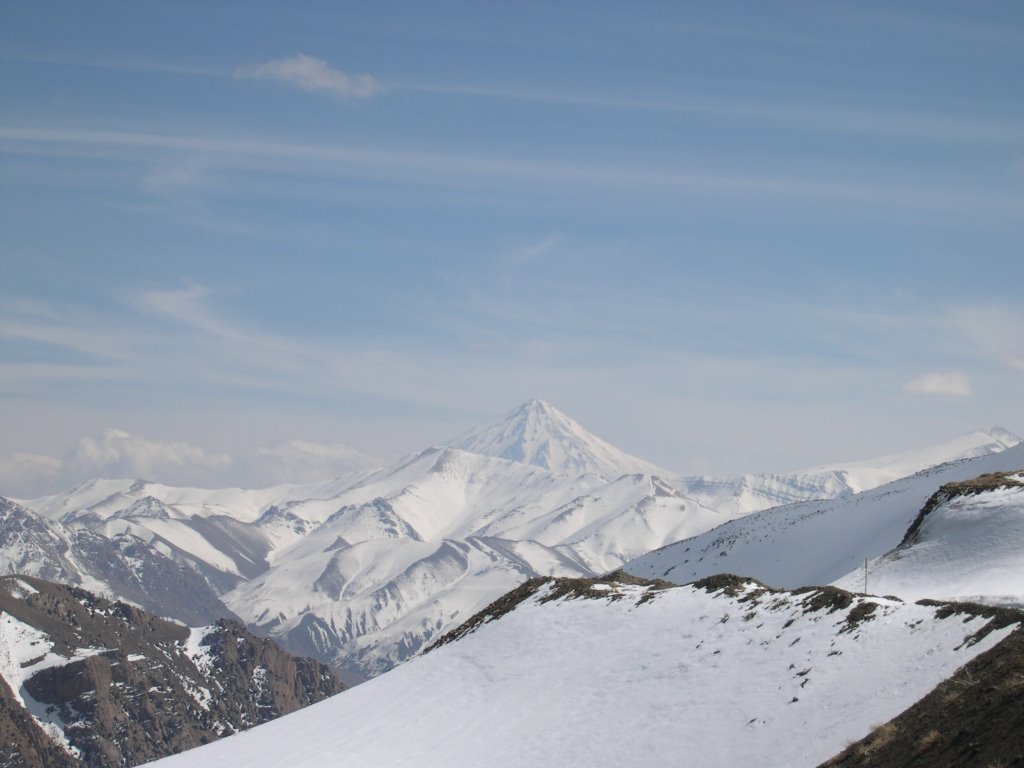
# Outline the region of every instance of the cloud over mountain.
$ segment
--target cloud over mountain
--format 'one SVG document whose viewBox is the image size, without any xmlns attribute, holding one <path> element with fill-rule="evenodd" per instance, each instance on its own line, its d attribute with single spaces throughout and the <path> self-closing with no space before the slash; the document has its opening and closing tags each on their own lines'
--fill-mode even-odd
<svg viewBox="0 0 1024 768">
<path fill-rule="evenodd" d="M 167 484 L 200 487 L 222 487 L 228 485 L 263 487 L 277 484 L 310 482 L 377 467 L 383 462 L 342 443 L 320 443 L 295 439 L 283 440 L 232 454 L 210 450 L 188 442 L 156 439 L 135 435 L 121 429 L 107 428 L 98 435 L 81 437 L 72 449 L 60 456 L 22 451 L 0 454 L 0 485 L 8 495 L 25 498 L 55 492 L 92 478 L 139 478 Z"/>
</svg>

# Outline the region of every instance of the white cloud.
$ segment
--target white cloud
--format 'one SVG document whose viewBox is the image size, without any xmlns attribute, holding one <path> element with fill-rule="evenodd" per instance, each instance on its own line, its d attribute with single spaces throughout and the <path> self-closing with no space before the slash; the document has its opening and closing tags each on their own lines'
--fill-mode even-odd
<svg viewBox="0 0 1024 768">
<path fill-rule="evenodd" d="M 210 452 L 191 443 L 148 439 L 109 427 L 98 436 L 80 438 L 74 448 L 62 457 L 23 452 L 0 454 L 0 496 L 30 498 L 62 491 L 80 482 L 95 478 L 123 478 L 142 479 L 179 486 L 222 487 L 236 485 L 255 488 L 287 483 L 316 482 L 382 466 L 384 461 L 341 443 L 320 443 L 298 440 L 283 440 L 270 445 L 240 452 L 234 458 L 224 453 Z"/>
<path fill-rule="evenodd" d="M 236 74 L 242 77 L 273 80 L 308 91 L 318 91 L 327 92 L 344 99 L 357 99 L 368 98 L 383 90 L 382 85 L 369 74 L 351 75 L 332 68 L 322 59 L 299 53 L 288 59 L 272 60 L 256 66 L 238 69 Z"/>
<path fill-rule="evenodd" d="M 1009 359 L 1009 365 L 1020 370 L 1024 370 L 1024 355 L 1013 357 Z"/>
<path fill-rule="evenodd" d="M 208 454 L 198 447 L 185 442 L 170 442 L 154 441 L 132 435 L 120 429 L 106 429 L 97 440 L 87 437 L 80 440 L 76 449 L 67 459 L 67 465 L 73 474 L 83 476 L 124 476 L 148 479 L 171 474 L 176 476 L 183 470 L 221 470 L 231 464 L 231 458 L 225 454 Z"/>
<path fill-rule="evenodd" d="M 914 394 L 956 396 L 966 397 L 973 394 L 970 378 L 962 372 L 926 373 L 908 382 L 904 387 L 905 391 Z"/>
<path fill-rule="evenodd" d="M 74 449 L 61 458 L 38 454 L 16 452 L 0 456 L 0 495 L 27 497 L 56 492 L 85 480 L 99 477 L 148 479 L 175 484 L 199 484 L 220 479 L 233 462 L 226 454 L 208 453 L 190 443 L 148 440 L 118 429 L 106 429 L 97 437 L 82 437 Z"/>
</svg>

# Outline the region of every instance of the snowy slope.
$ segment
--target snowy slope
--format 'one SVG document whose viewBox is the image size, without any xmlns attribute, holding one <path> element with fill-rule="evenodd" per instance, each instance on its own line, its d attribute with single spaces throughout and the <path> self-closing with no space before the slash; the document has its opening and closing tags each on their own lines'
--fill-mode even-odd
<svg viewBox="0 0 1024 768">
<path fill-rule="evenodd" d="M 623 452 L 592 434 L 575 421 L 545 401 L 534 399 L 516 408 L 496 422 L 473 430 L 449 442 L 450 446 L 470 452 L 533 465 L 561 474 L 574 475 L 589 473 L 611 480 L 627 474 L 651 474 L 670 478 L 672 473 Z"/>
<path fill-rule="evenodd" d="M 680 584 L 721 572 L 740 573 L 776 586 L 793 587 L 809 584 L 828 584 L 857 569 L 866 558 L 877 558 L 897 546 L 927 499 L 943 484 L 973 478 L 984 473 L 1020 470 L 1024 465 L 1024 445 L 1018 445 L 1000 453 L 943 465 L 856 495 L 842 498 L 790 505 L 760 512 L 732 521 L 700 535 L 650 553 L 624 566 L 627 572 L 647 578 L 667 578 Z"/>
<path fill-rule="evenodd" d="M 928 512 L 909 541 L 868 564 L 868 585 L 872 592 L 897 595 L 907 600 L 917 600 L 925 597 L 1024 607 L 1024 482 L 1024 475 L 1017 475 L 1015 486 L 1013 475 L 1005 478 L 1009 486 L 976 493 L 957 494 L 944 499 Z M 864 573 L 859 569 L 837 581 L 836 585 L 849 589 L 862 589 Z"/>
<path fill-rule="evenodd" d="M 997 426 L 985 431 L 976 431 L 939 444 L 863 461 L 832 464 L 781 474 L 755 473 L 733 478 L 718 478 L 706 476 L 681 478 L 674 483 L 684 494 L 729 517 L 737 517 L 768 508 L 809 500 L 834 498 L 862 492 L 941 464 L 998 453 L 1021 443 L 1020 438 Z"/>
<path fill-rule="evenodd" d="M 762 593 L 751 583 L 729 595 L 687 586 L 653 593 L 641 587 L 599 583 L 551 601 L 556 585 L 546 584 L 509 613 L 377 679 L 298 713 L 223 741 L 157 762 L 159 768 L 223 765 L 310 768 L 338 763 L 367 766 L 566 766 L 697 765 L 707 768 L 745 766 L 814 766 L 914 702 L 967 661 L 1005 637 L 1014 625 L 994 630 L 975 644 L 964 641 L 988 623 L 984 618 L 956 616 L 938 619 L 934 608 L 879 599 L 843 601 L 842 595 Z"/>
<path fill-rule="evenodd" d="M 649 475 L 627 475 L 608 483 L 597 475 L 561 476 L 531 465 L 445 448 L 433 448 L 338 495 L 339 509 L 318 528 L 281 553 L 273 567 L 224 596 L 226 604 L 245 619 L 298 652 L 308 653 L 342 666 L 355 664 L 362 675 L 376 674 L 399 662 L 509 589 L 535 575 L 590 575 L 610 570 L 642 553 L 718 522 L 720 518 Z"/>
<path fill-rule="evenodd" d="M 911 475 L 928 468 L 956 460 L 983 457 L 1004 451 L 1021 443 L 1021 438 L 998 426 L 994 426 L 988 430 L 979 430 L 939 444 L 863 461 L 837 464 L 804 471 L 805 474 L 830 471 L 842 476 L 852 492 L 861 492 Z"/>
<path fill-rule="evenodd" d="M 239 488 L 207 489 L 168 486 L 143 480 L 89 480 L 64 493 L 27 500 L 18 500 L 22 505 L 51 520 L 63 520 L 90 512 L 103 519 L 147 497 L 153 498 L 175 511 L 175 517 L 229 515 L 241 522 L 254 522 L 270 507 L 283 508 L 295 503 L 330 498 L 373 473 L 368 470 L 353 472 L 330 480 L 304 484 L 284 484 L 262 489 L 243 489 Z"/>
</svg>

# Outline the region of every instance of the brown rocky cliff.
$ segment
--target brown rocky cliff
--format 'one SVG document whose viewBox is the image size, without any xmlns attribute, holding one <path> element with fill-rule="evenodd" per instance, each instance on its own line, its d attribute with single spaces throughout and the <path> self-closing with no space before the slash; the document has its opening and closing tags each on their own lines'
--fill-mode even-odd
<svg viewBox="0 0 1024 768">
<path fill-rule="evenodd" d="M 65 722 L 64 735 L 81 756 L 77 761 L 61 749 L 63 763 L 42 761 L 42 765 L 130 766 L 187 749 L 275 718 L 343 690 L 330 668 L 308 659 L 295 659 L 267 639 L 255 637 L 236 622 L 221 621 L 204 631 L 201 639 L 186 627 L 160 619 L 125 603 L 109 602 L 83 590 L 23 577 L 4 577 L 0 579 L 0 609 L 49 635 L 54 652 L 72 661 L 41 670 L 26 681 L 23 690 L 45 708 L 52 722 Z M 25 711 L 20 705 L 0 713 L 0 729 L 26 731 L 25 723 L 17 724 L 7 714 Z M 0 766 L 30 765 L 33 759 L 29 753 L 0 757 Z M 20 749 L 37 751 L 38 737 L 24 737 Z M 5 582 L 28 584 L 34 591 L 4 588 Z M 30 719 L 43 739 L 42 748 L 53 744 Z"/>
</svg>

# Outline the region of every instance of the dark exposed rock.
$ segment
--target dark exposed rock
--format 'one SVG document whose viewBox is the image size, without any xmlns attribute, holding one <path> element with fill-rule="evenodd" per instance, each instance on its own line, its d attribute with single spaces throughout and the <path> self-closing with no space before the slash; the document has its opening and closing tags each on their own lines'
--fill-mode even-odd
<svg viewBox="0 0 1024 768">
<path fill-rule="evenodd" d="M 852 604 L 855 597 L 853 593 L 831 586 L 816 586 L 814 587 L 805 587 L 791 591 L 795 595 L 809 595 L 800 603 L 809 613 L 827 609 L 829 613 L 849 608 Z"/>
<path fill-rule="evenodd" d="M 691 586 L 709 593 L 722 592 L 728 596 L 734 597 L 743 594 L 751 585 L 755 587 L 754 592 L 759 596 L 766 593 L 772 593 L 781 591 L 763 584 L 755 579 L 728 573 L 722 573 L 706 577 L 691 583 Z"/>
<path fill-rule="evenodd" d="M 64 735 L 81 756 L 77 759 L 58 747 L 26 713 L 16 693 L 0 715 L 0 733 L 11 733 L 14 746 L 0 761 L 0 766 L 129 766 L 185 750 L 275 718 L 343 690 L 331 669 L 312 660 L 292 657 L 269 640 L 253 636 L 239 623 L 221 619 L 202 634 L 124 603 L 107 601 L 79 588 L 67 587 L 21 576 L 0 578 L 0 610 L 49 636 L 53 653 L 72 660 L 40 670 L 25 681 L 22 691 L 44 707 L 51 722 L 64 722 Z"/>
</svg>

